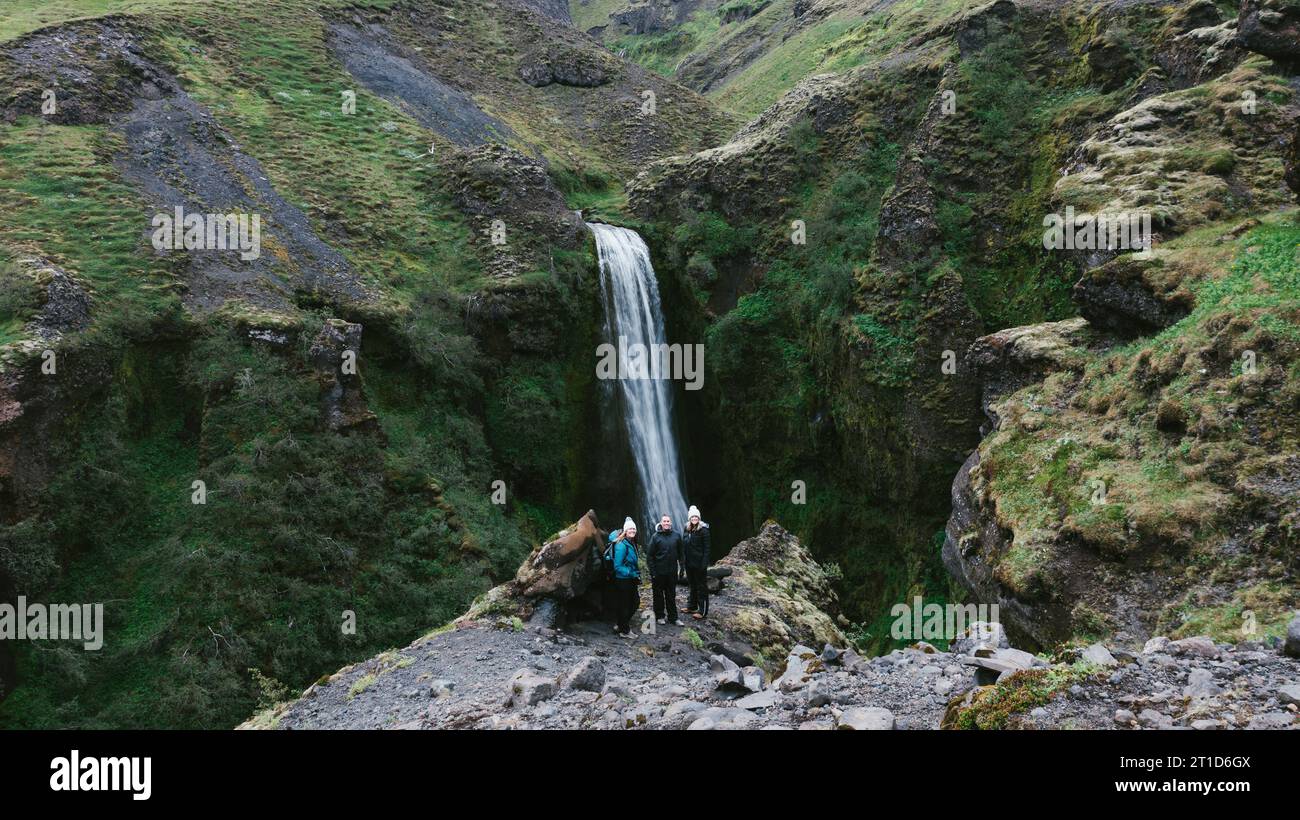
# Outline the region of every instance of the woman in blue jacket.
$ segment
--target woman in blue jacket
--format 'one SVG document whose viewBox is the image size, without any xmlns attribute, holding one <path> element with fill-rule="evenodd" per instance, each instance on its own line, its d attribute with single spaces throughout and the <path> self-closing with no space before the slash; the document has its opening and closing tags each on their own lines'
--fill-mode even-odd
<svg viewBox="0 0 1300 820">
<path fill-rule="evenodd" d="M 640 579 L 637 528 L 632 519 L 628 516 L 621 531 L 610 532 L 606 555 L 612 563 L 616 624 L 615 631 L 623 637 L 632 639 L 631 619 L 639 607 L 639 585 Z"/>
</svg>

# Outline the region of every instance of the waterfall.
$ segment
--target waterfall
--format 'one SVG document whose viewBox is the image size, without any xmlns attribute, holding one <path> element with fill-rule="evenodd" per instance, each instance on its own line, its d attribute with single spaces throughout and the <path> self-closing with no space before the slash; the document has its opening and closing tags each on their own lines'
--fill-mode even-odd
<svg viewBox="0 0 1300 820">
<path fill-rule="evenodd" d="M 676 527 L 684 523 L 686 508 L 680 463 L 673 428 L 671 382 L 666 378 L 623 378 L 617 379 L 626 431 L 637 473 L 640 509 L 632 515 L 646 540 L 663 512 L 670 514 Z M 587 223 L 596 238 L 600 270 L 600 287 L 605 309 L 603 330 L 606 343 L 619 347 L 620 339 L 629 345 L 639 343 L 654 351 L 654 345 L 666 344 L 663 315 L 656 276 L 644 240 L 632 230 L 600 223 Z M 605 389 L 612 394 L 614 387 L 604 380 Z"/>
</svg>

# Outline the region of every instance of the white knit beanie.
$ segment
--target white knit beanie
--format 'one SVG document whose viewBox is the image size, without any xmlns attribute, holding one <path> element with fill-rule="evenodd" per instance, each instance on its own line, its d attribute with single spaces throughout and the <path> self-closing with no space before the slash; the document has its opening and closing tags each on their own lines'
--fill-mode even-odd
<svg viewBox="0 0 1300 820">
<path fill-rule="evenodd" d="M 687 517 L 688 518 L 701 516 L 698 507 L 691 505 L 688 510 Z"/>
<path fill-rule="evenodd" d="M 630 516 L 625 518 L 623 526 L 625 532 L 629 527 L 636 530 L 636 525 Z"/>
</svg>

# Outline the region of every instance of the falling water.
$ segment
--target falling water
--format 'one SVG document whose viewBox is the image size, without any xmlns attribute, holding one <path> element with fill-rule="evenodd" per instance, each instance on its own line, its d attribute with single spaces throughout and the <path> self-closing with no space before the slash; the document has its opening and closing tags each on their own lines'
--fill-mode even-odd
<svg viewBox="0 0 1300 820">
<path fill-rule="evenodd" d="M 665 378 L 642 379 L 620 378 L 618 382 L 624 412 L 623 416 L 639 482 L 641 517 L 638 523 L 643 532 L 650 530 L 661 514 L 669 513 L 677 526 L 684 520 L 686 509 L 678 452 L 673 433 L 671 383 Z M 617 345 L 620 336 L 628 344 L 659 345 L 667 343 L 656 275 L 650 261 L 648 249 L 641 237 L 632 230 L 600 223 L 588 223 L 596 238 L 601 275 L 600 286 L 605 307 L 604 336 L 608 343 Z"/>
</svg>

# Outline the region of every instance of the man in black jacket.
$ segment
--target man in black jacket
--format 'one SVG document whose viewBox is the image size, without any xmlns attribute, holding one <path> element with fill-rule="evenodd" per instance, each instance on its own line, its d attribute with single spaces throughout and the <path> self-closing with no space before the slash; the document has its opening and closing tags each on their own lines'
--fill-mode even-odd
<svg viewBox="0 0 1300 820">
<path fill-rule="evenodd" d="M 664 514 L 648 545 L 647 559 L 651 575 L 654 611 L 658 624 L 663 625 L 671 621 L 677 626 L 684 626 L 678 618 L 676 600 L 676 588 L 678 567 L 684 563 L 684 550 L 682 536 L 673 530 L 671 516 Z"/>
<path fill-rule="evenodd" d="M 686 569 L 689 585 L 689 594 L 686 612 L 691 613 L 694 619 L 702 619 L 708 615 L 708 604 L 707 571 L 710 560 L 711 539 L 708 524 L 701 521 L 698 508 L 692 505 L 688 512 L 688 522 L 682 534 Z"/>
</svg>

